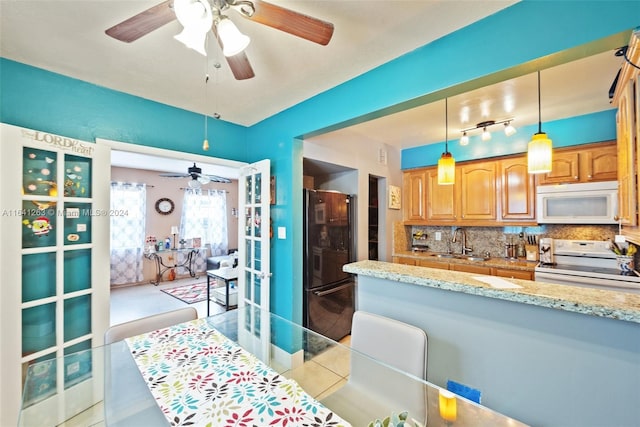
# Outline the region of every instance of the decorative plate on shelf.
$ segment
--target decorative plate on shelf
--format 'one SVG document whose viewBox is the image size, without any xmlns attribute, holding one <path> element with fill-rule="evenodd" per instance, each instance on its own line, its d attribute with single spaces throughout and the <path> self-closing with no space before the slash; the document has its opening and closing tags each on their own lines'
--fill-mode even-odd
<svg viewBox="0 0 640 427">
<path fill-rule="evenodd" d="M 158 213 L 162 215 L 167 215 L 172 213 L 175 207 L 174 203 L 171 199 L 167 198 L 161 198 L 156 201 L 155 208 Z"/>
</svg>

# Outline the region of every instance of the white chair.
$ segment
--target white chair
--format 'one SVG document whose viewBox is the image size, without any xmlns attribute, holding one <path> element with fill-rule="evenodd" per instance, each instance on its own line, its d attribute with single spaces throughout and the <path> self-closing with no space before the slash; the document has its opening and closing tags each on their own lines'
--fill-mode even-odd
<svg viewBox="0 0 640 427">
<path fill-rule="evenodd" d="M 421 382 L 408 380 L 405 372 L 422 379 L 426 379 L 427 343 L 426 333 L 421 329 L 403 322 L 357 310 L 353 317 L 351 339 L 351 346 L 354 350 L 350 355 L 350 373 L 347 382 L 340 388 L 320 401 L 354 425 L 367 425 L 375 419 L 383 419 L 393 412 L 398 413 L 407 409 L 410 417 L 415 419 L 426 425 L 426 389 Z M 379 362 L 395 368 L 381 369 Z"/>
<path fill-rule="evenodd" d="M 426 333 L 418 327 L 392 319 L 362 311 L 356 311 L 353 317 L 351 339 L 351 347 L 360 352 L 419 378 L 426 380 L 427 352 L 427 345 L 428 341 Z M 352 365 L 351 375 L 354 374 Z"/>
<path fill-rule="evenodd" d="M 112 326 L 105 333 L 104 338 L 105 344 L 109 344 L 134 336 L 188 321 L 197 319 L 197 310 L 192 307 L 185 307 L 183 308 L 158 314 Z"/>
</svg>

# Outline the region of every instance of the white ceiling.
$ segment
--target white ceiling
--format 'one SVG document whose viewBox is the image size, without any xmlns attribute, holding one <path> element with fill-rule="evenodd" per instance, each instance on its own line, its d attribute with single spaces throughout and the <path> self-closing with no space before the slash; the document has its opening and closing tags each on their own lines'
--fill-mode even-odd
<svg viewBox="0 0 640 427">
<path fill-rule="evenodd" d="M 130 44 L 118 41 L 103 33 L 106 29 L 163 1 L 159 0 L 38 0 L 20 1 L 0 0 L 0 53 L 4 57 L 106 87 L 196 112 L 212 115 L 217 112 L 224 120 L 243 125 L 251 125 L 388 61 L 515 3 L 511 0 L 478 1 L 358 0 L 271 0 L 269 2 L 333 23 L 335 27 L 333 38 L 327 46 L 322 46 L 245 19 L 232 10 L 228 14 L 242 32 L 250 36 L 252 41 L 246 51 L 256 75 L 253 79 L 238 81 L 234 79 L 212 35 L 208 40 L 209 60 L 173 39 L 182 29 L 176 20 Z M 210 72 L 209 84 L 205 84 L 205 72 Z M 219 71 L 212 65 L 222 61 Z"/>
<path fill-rule="evenodd" d="M 517 1 L 435 0 L 270 0 L 275 4 L 331 22 L 335 25 L 334 37 L 327 46 L 321 46 L 242 18 L 232 11 L 228 14 L 242 31 L 253 39 L 246 52 L 257 77 L 239 82 L 234 79 L 216 43 L 209 39 L 209 59 L 185 47 L 172 38 L 182 29 L 176 20 L 128 45 L 105 35 L 104 30 L 156 4 L 162 0 L 42 0 L 16 1 L 0 0 L 0 54 L 4 57 L 99 85 L 202 114 L 220 113 L 223 120 L 243 125 L 251 125 L 403 54 L 511 5 Z M 542 72 L 543 121 L 610 109 L 607 93 L 622 60 L 608 52 Z M 515 127 L 537 123 L 537 78 L 532 74 L 449 98 L 449 139 L 457 139 L 459 130 L 484 120 L 515 117 Z M 347 137 L 355 135 L 403 148 L 445 140 L 444 101 L 440 101 L 341 130 L 323 137 Z M 467 121 L 460 119 L 463 108 L 469 112 Z M 204 76 L 207 72 L 212 76 L 206 85 Z M 506 98 L 510 100 L 510 110 L 504 107 Z M 218 70 L 214 66 L 215 62 L 223 62 Z"/>
</svg>

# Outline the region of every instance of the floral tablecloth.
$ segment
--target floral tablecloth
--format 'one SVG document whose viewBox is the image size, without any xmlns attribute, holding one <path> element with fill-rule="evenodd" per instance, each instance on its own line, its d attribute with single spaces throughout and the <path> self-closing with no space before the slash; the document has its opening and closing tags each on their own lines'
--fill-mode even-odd
<svg viewBox="0 0 640 427">
<path fill-rule="evenodd" d="M 243 426 L 247 427 L 288 426 L 349 426 L 349 424 L 310 396 L 294 381 L 280 375 L 253 355 L 209 326 L 204 319 L 200 319 L 130 338 L 126 340 L 137 365 L 159 406 L 172 426 Z"/>
</svg>

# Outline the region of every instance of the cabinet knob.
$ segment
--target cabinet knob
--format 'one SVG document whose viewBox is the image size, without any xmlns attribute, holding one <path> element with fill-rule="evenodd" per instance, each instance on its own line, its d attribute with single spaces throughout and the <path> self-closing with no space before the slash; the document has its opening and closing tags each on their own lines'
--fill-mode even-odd
<svg viewBox="0 0 640 427">
<path fill-rule="evenodd" d="M 590 174 L 587 176 L 590 180 L 592 177 L 592 175 Z"/>
<path fill-rule="evenodd" d="M 574 179 L 577 180 L 580 178 L 578 176 L 574 176 Z"/>
</svg>

